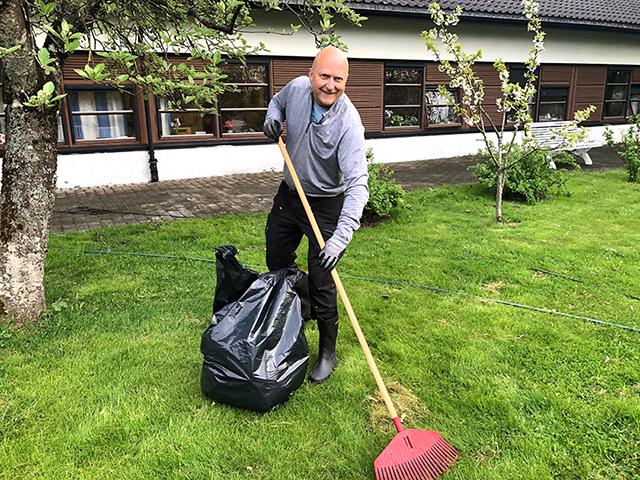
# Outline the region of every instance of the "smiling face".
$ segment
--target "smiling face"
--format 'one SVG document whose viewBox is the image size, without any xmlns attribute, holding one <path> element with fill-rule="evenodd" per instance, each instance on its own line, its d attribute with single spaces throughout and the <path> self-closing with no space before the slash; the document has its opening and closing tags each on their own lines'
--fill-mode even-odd
<svg viewBox="0 0 640 480">
<path fill-rule="evenodd" d="M 346 56 L 339 50 L 333 47 L 327 47 L 318 53 L 309 72 L 309 76 L 313 91 L 313 97 L 315 102 L 320 106 L 329 109 L 344 92 L 348 75 L 348 62 Z"/>
</svg>

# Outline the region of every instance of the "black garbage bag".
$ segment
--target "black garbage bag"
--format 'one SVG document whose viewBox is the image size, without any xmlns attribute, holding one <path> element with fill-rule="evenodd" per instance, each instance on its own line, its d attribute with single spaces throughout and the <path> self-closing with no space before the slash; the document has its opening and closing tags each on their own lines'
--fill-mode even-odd
<svg viewBox="0 0 640 480">
<path fill-rule="evenodd" d="M 214 314 L 211 324 L 202 335 L 201 348 L 204 359 L 201 377 L 201 386 L 204 393 L 217 402 L 261 412 L 266 412 L 286 402 L 304 380 L 308 366 L 309 352 L 303 329 L 300 300 L 293 287 L 304 274 L 296 269 L 286 269 L 260 274 L 245 267 L 234 257 L 238 250 L 231 246 L 216 247 L 217 273 L 217 283 L 214 301 Z"/>
</svg>

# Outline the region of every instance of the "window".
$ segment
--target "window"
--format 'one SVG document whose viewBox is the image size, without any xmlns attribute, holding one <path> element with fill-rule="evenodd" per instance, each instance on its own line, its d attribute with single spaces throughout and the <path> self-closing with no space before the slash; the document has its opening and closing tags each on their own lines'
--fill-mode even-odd
<svg viewBox="0 0 640 480">
<path fill-rule="evenodd" d="M 168 100 L 161 97 L 158 101 L 159 127 L 161 136 L 182 135 L 197 135 L 214 134 L 214 122 L 212 114 L 208 114 L 202 115 L 195 105 L 187 104 L 183 110 L 173 110 L 168 108 Z"/>
<path fill-rule="evenodd" d="M 627 102 L 629 94 L 629 85 L 631 74 L 631 69 L 623 69 L 611 68 L 608 72 L 604 104 L 603 117 L 622 117 L 627 116 Z"/>
<path fill-rule="evenodd" d="M 547 121 L 563 120 L 565 119 L 568 97 L 569 87 L 543 86 L 540 89 L 538 113 L 538 122 Z"/>
<path fill-rule="evenodd" d="M 133 105 L 133 94 L 107 88 L 95 89 L 84 89 L 67 87 L 68 103 L 71 114 L 72 130 L 75 141 L 136 138 L 135 123 Z"/>
<path fill-rule="evenodd" d="M 385 72 L 385 93 L 384 128 L 405 127 L 419 127 L 421 114 L 422 81 L 423 69 L 414 67 L 410 68 L 406 68 L 387 66 Z"/>
<path fill-rule="evenodd" d="M 237 92 L 225 92 L 220 99 L 220 124 L 222 133 L 241 133 L 262 132 L 269 100 L 269 93 L 268 68 L 267 64 L 249 64 L 245 65 L 232 63 L 228 63 L 222 67 L 223 73 L 227 75 L 226 83 L 236 86 Z"/>
<path fill-rule="evenodd" d="M 511 83 L 520 85 L 520 87 L 524 88 L 527 81 L 525 75 L 527 68 L 523 66 L 510 66 L 509 71 L 509 77 Z M 532 119 L 536 118 L 535 112 L 536 112 L 536 102 L 538 94 L 539 75 L 539 71 L 535 71 L 536 79 L 533 84 L 536 89 L 536 93 L 528 98 L 528 108 L 527 112 Z M 511 121 L 515 121 L 516 119 L 514 114 L 510 114 L 508 119 Z"/>
<path fill-rule="evenodd" d="M 459 117 L 454 114 L 454 107 L 447 102 L 458 103 L 458 92 L 454 90 L 448 89 L 448 94 L 443 96 L 437 87 L 427 86 L 425 93 L 425 104 L 427 120 L 427 125 L 442 125 L 459 124 Z"/>
</svg>

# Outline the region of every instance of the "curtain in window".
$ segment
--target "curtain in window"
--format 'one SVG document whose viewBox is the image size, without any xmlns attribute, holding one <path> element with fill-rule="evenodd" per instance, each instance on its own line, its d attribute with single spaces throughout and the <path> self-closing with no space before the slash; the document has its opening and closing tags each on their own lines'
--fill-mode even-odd
<svg viewBox="0 0 640 480">
<path fill-rule="evenodd" d="M 110 125 L 109 116 L 105 115 L 97 115 L 98 131 L 98 138 L 111 138 L 111 130 Z M 95 108 L 96 111 L 107 111 L 107 97 L 105 91 L 94 92 Z"/>
<path fill-rule="evenodd" d="M 108 138 L 128 137 L 129 125 L 126 114 L 115 114 L 111 115 L 101 114 L 92 114 L 92 112 L 122 111 L 131 109 L 126 104 L 125 94 L 115 91 L 100 90 L 96 91 L 87 90 L 70 92 L 69 97 L 69 103 L 72 113 L 75 140 L 109 139 Z"/>
<path fill-rule="evenodd" d="M 72 115 L 73 124 L 74 132 L 74 136 L 76 140 L 84 140 L 84 135 L 81 116 Z M 78 93 L 76 92 L 71 92 L 68 97 L 69 105 L 72 112 L 76 112 L 80 110 L 79 104 Z"/>
</svg>

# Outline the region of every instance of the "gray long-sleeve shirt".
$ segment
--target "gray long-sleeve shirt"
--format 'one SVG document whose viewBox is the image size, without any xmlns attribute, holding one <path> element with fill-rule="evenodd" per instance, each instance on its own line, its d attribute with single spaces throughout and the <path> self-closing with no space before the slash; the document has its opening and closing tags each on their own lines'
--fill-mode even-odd
<svg viewBox="0 0 640 480">
<path fill-rule="evenodd" d="M 313 102 L 312 87 L 308 77 L 303 76 L 290 81 L 270 102 L 266 119 L 275 118 L 287 124 L 287 148 L 298 177 L 306 195 L 320 197 L 332 197 L 344 192 L 345 200 L 332 241 L 339 247 L 345 248 L 350 241 L 355 230 L 359 228 L 361 215 L 369 197 L 367 169 L 364 138 L 364 129 L 359 114 L 346 94 L 342 94 L 325 114 L 321 123 L 311 122 L 311 115 Z M 285 180 L 291 189 L 296 189 L 290 174 L 285 164 L 284 170 Z"/>
</svg>

